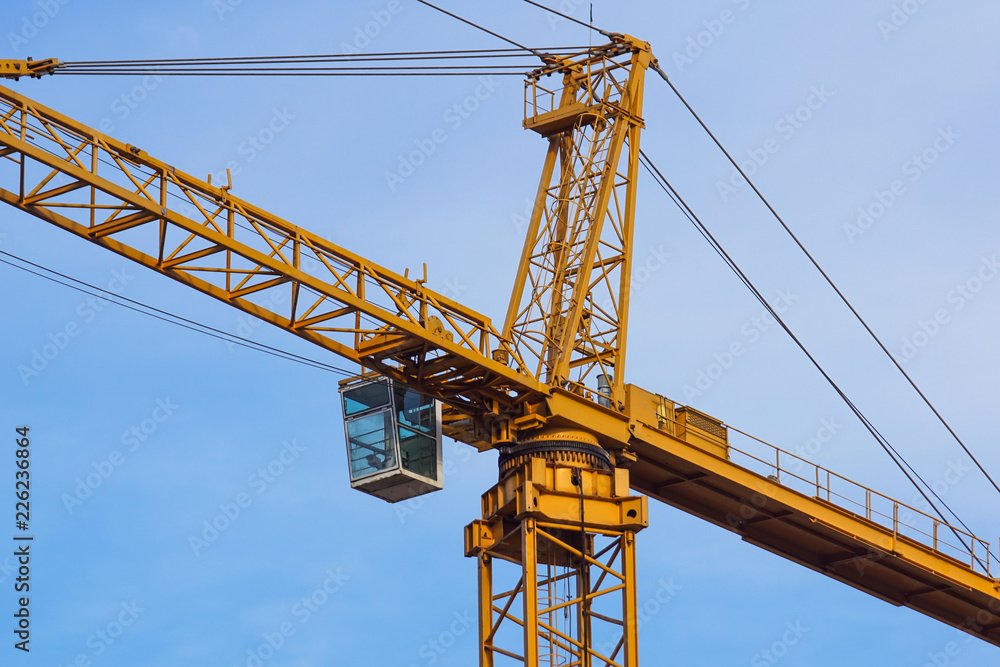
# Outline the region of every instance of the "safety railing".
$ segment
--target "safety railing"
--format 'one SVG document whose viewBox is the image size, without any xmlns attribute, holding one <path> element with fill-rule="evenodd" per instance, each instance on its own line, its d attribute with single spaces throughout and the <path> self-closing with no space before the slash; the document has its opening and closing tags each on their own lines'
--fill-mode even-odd
<svg viewBox="0 0 1000 667">
<path fill-rule="evenodd" d="M 726 433 L 719 441 L 726 443 L 726 456 L 732 463 L 805 495 L 828 503 L 891 531 L 893 539 L 902 538 L 914 541 L 991 578 L 1000 578 L 1000 550 L 993 550 L 993 544 L 924 511 L 880 493 L 799 456 L 732 427 L 725 425 Z M 660 411 L 661 428 L 677 435 L 682 427 L 690 428 L 692 424 L 683 425 L 672 416 L 683 406 L 661 396 L 663 404 Z M 732 441 L 738 436 L 738 445 Z"/>
<path fill-rule="evenodd" d="M 1000 560 L 991 543 L 912 506 L 894 499 L 827 469 L 797 455 L 777 447 L 729 426 L 730 439 L 729 448 L 731 461 L 791 489 L 829 503 L 892 531 L 893 538 L 901 537 L 916 541 L 989 577 L 997 577 L 1000 572 Z M 732 443 L 732 433 L 742 436 L 739 447 Z"/>
<path fill-rule="evenodd" d="M 630 51 L 610 45 L 595 50 L 590 56 L 573 63 L 571 66 L 579 68 L 580 77 L 576 83 L 579 87 L 574 96 L 574 101 L 587 106 L 599 104 L 618 108 L 627 86 L 631 55 Z M 565 86 L 562 76 L 566 70 L 558 69 L 544 69 L 539 71 L 554 75 L 554 82 L 548 86 L 543 85 L 543 80 L 533 72 L 525 81 L 524 106 L 524 119 L 531 119 L 557 110 L 561 104 Z"/>
</svg>

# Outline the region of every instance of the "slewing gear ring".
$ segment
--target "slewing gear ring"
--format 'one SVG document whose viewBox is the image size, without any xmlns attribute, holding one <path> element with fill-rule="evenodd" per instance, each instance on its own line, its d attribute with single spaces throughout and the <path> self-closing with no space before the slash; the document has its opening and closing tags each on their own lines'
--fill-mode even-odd
<svg viewBox="0 0 1000 667">
<path fill-rule="evenodd" d="M 527 441 L 499 448 L 499 470 L 501 477 L 533 458 L 542 458 L 561 465 L 577 467 L 586 467 L 602 470 L 611 470 L 611 462 L 609 454 L 597 444 L 596 438 L 585 433 L 573 431 L 561 431 L 538 435 Z"/>
</svg>

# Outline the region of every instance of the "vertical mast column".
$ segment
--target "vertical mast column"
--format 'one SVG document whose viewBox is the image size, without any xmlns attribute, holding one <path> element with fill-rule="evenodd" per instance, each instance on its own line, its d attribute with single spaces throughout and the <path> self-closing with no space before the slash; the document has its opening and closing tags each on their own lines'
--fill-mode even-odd
<svg viewBox="0 0 1000 667">
<path fill-rule="evenodd" d="M 467 526 L 465 532 L 466 555 L 479 559 L 480 666 L 487 667 L 506 665 L 549 667 L 561 665 L 637 667 L 636 614 L 635 534 L 647 525 L 647 498 L 629 495 L 628 470 L 612 467 L 608 455 L 584 434 L 552 432 L 540 435 L 538 439 L 500 450 L 501 481 L 482 496 L 482 517 Z"/>
</svg>

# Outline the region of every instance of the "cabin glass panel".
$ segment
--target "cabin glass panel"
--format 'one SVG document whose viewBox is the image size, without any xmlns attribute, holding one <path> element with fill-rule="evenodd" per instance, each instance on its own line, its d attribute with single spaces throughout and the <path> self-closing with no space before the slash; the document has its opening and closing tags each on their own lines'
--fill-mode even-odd
<svg viewBox="0 0 1000 667">
<path fill-rule="evenodd" d="M 404 468 L 419 475 L 433 479 L 437 477 L 437 463 L 438 459 L 437 442 L 437 404 L 433 399 L 404 387 L 396 386 L 394 390 L 394 399 L 397 416 L 398 433 L 400 446 L 400 461 Z"/>
<path fill-rule="evenodd" d="M 351 482 L 353 487 L 391 502 L 396 502 L 442 488 L 442 454 L 441 407 L 438 401 L 402 386 L 396 385 L 389 379 L 366 377 L 348 382 L 341 387 Z"/>
<path fill-rule="evenodd" d="M 344 414 L 348 417 L 379 408 L 388 408 L 390 404 L 388 384 L 384 381 L 375 381 L 343 392 Z"/>
<path fill-rule="evenodd" d="M 392 416 L 389 410 L 383 411 L 361 417 L 347 422 L 348 449 L 352 480 L 396 468 L 395 444 L 393 436 Z"/>
</svg>

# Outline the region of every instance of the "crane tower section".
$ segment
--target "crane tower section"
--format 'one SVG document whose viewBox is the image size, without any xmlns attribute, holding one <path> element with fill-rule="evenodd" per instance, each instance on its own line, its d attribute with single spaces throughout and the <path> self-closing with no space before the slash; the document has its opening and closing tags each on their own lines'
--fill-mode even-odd
<svg viewBox="0 0 1000 667">
<path fill-rule="evenodd" d="M 525 86 L 525 127 L 548 139 L 548 148 L 505 323 L 504 337 L 527 366 L 526 372 L 546 384 L 586 396 L 597 389 L 599 402 L 620 409 L 624 402 L 623 383 L 632 241 L 638 164 L 644 75 L 651 58 L 649 45 L 626 36 L 617 36 L 609 45 L 591 50 L 585 57 L 553 63 L 529 74 Z"/>
</svg>

